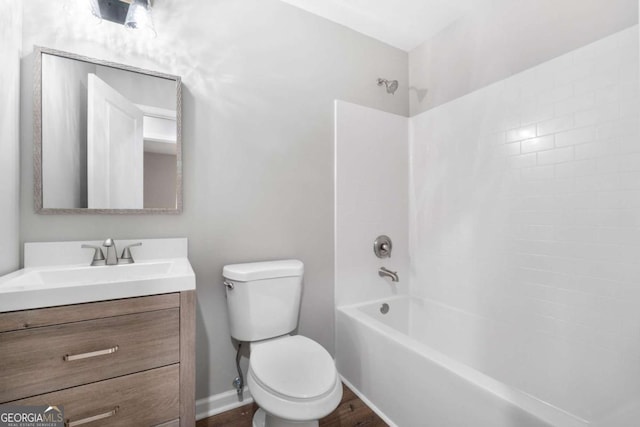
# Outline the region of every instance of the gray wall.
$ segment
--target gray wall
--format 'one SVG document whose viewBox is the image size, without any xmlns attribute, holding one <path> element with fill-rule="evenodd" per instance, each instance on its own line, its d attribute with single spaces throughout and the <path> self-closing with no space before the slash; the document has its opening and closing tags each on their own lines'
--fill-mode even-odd
<svg viewBox="0 0 640 427">
<path fill-rule="evenodd" d="M 19 93 L 22 3 L 11 0 L 0 0 L 0 56 L 2 63 L 0 70 L 0 201 L 0 267 L 0 275 L 5 274 L 17 269 L 19 265 L 19 161 Z"/>
<path fill-rule="evenodd" d="M 144 152 L 144 202 L 143 206 L 146 208 L 175 208 L 176 204 L 176 190 L 177 162 L 176 155 L 148 152 Z"/>
<path fill-rule="evenodd" d="M 541 63 L 634 25 L 638 22 L 638 0 L 537 0 L 530 2 L 502 2 L 499 8 L 462 19 L 409 53 L 410 83 L 410 115 L 415 115 Z"/>
<path fill-rule="evenodd" d="M 299 332 L 316 340 L 333 352 L 333 100 L 337 98 L 407 116 L 409 111 L 407 91 L 399 91 L 393 97 L 375 84 L 379 75 L 397 79 L 405 88 L 408 80 L 408 54 L 276 0 L 158 1 L 153 14 L 158 37 L 149 41 L 107 21 L 96 25 L 86 18 L 85 9 L 78 2 L 24 1 L 22 112 L 22 241 L 187 236 L 198 287 L 197 342 L 197 398 L 232 389 L 235 351 L 229 337 L 221 275 L 223 265 L 227 263 L 295 257 L 305 262 L 305 283 Z M 184 214 L 175 216 L 45 216 L 32 213 L 32 48 L 36 44 L 183 76 L 184 88 Z"/>
</svg>

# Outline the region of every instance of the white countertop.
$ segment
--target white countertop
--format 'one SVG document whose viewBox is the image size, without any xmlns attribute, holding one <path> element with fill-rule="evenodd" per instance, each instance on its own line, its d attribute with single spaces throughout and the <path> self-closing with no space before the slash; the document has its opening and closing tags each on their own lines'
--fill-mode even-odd
<svg viewBox="0 0 640 427">
<path fill-rule="evenodd" d="M 116 299 L 183 291 L 195 289 L 195 275 L 187 257 L 187 239 L 144 239 L 136 240 L 116 241 L 119 256 L 125 245 L 140 241 L 144 244 L 131 250 L 136 263 L 110 266 L 90 266 L 94 251 L 80 248 L 83 243 L 99 245 L 103 242 L 59 242 L 29 243 L 25 244 L 25 268 L 4 276 L 0 277 L 0 312 L 12 311 Z M 158 256 L 164 253 L 168 254 L 164 257 Z M 78 258 L 82 258 L 82 262 L 78 262 Z"/>
</svg>

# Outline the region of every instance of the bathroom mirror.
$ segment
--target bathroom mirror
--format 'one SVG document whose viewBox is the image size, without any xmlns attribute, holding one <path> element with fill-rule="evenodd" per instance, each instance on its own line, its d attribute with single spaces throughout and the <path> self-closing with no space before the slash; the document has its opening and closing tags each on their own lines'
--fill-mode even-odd
<svg viewBox="0 0 640 427">
<path fill-rule="evenodd" d="M 181 77 L 136 68 L 41 47 L 35 49 L 34 104 L 34 194 L 36 211 L 43 214 L 84 213 L 113 214 L 180 213 L 182 208 Z"/>
</svg>

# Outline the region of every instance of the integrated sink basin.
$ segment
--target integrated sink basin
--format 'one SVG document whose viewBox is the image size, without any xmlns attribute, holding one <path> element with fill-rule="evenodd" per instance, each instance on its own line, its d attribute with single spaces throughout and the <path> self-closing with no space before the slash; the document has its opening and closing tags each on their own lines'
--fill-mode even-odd
<svg viewBox="0 0 640 427">
<path fill-rule="evenodd" d="M 80 283 L 84 283 L 88 284 L 93 283 L 127 281 L 165 275 L 169 273 L 174 263 L 169 261 L 154 262 L 108 266 L 64 268 L 57 270 L 46 270 L 33 272 L 33 274 L 38 275 L 43 284 L 51 285 L 64 284 L 70 285 Z"/>
<path fill-rule="evenodd" d="M 20 310 L 149 295 L 183 291 L 195 289 L 195 275 L 186 255 L 186 239 L 149 239 L 136 251 L 137 257 L 135 263 L 105 266 L 89 266 L 91 258 L 88 252 L 81 250 L 75 252 L 86 261 L 82 264 L 60 264 L 56 262 L 71 260 L 69 251 L 73 252 L 83 242 L 59 242 L 66 248 L 54 248 L 52 243 L 32 244 L 26 245 L 47 245 L 43 247 L 25 248 L 25 268 L 0 278 L 0 312 Z M 43 258 L 41 254 L 60 249 L 62 255 Z M 161 243 L 169 243 L 169 250 L 163 251 Z M 168 258 L 159 258 L 163 252 L 167 252 Z"/>
</svg>

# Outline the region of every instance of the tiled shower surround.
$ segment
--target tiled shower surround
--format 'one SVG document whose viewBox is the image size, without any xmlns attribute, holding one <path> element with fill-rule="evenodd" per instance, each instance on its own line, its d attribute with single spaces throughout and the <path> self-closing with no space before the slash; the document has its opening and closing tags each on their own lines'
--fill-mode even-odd
<svg viewBox="0 0 640 427">
<path fill-rule="evenodd" d="M 421 114 L 410 119 L 410 204 L 411 293 L 468 312 L 483 320 L 468 326 L 453 318 L 447 327 L 462 331 L 465 340 L 442 340 L 440 349 L 496 379 L 527 392 L 582 419 L 608 426 L 631 413 L 638 413 L 640 364 L 640 310 L 634 302 L 640 299 L 640 120 L 638 73 L 638 27 L 633 27 Z"/>
</svg>

